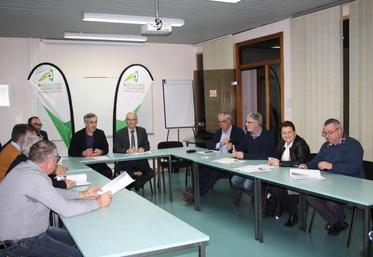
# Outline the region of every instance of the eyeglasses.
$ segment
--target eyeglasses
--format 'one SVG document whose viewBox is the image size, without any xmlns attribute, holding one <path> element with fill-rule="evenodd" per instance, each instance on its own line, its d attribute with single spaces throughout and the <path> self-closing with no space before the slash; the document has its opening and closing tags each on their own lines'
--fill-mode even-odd
<svg viewBox="0 0 373 257">
<path fill-rule="evenodd" d="M 326 131 L 328 132 L 324 131 L 321 133 L 322 137 L 326 137 L 331 135 L 335 133 L 338 129 L 341 129 L 339 128 L 334 129 L 336 130 L 330 131 Z"/>
<path fill-rule="evenodd" d="M 37 126 L 41 127 L 44 126 L 40 123 L 31 123 L 32 126 Z"/>
<path fill-rule="evenodd" d="M 126 121 L 136 121 L 138 119 L 126 119 Z"/>
<path fill-rule="evenodd" d="M 54 156 L 55 159 L 57 163 L 58 163 L 61 158 L 61 156 L 57 155 L 59 156 Z"/>
<path fill-rule="evenodd" d="M 219 119 L 218 123 L 221 124 L 219 123 L 224 123 L 228 120 L 224 120 L 220 121 Z"/>
</svg>

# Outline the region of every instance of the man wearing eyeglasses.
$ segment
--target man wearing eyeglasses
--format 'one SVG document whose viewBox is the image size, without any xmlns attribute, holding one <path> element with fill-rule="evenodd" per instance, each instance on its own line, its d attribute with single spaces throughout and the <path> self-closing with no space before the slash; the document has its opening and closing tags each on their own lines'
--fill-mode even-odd
<svg viewBox="0 0 373 257">
<path fill-rule="evenodd" d="M 127 126 L 117 132 L 115 136 L 115 141 L 113 149 L 113 153 L 122 153 L 131 154 L 142 153 L 150 150 L 150 146 L 147 134 L 146 129 L 136 125 L 138 121 L 136 113 L 132 112 L 126 113 L 126 120 Z M 137 191 L 148 181 L 154 176 L 154 171 L 151 169 L 147 160 L 134 160 L 132 161 L 123 161 L 116 164 L 115 169 L 116 173 L 117 172 L 125 171 L 136 181 L 127 187 L 128 190 L 134 186 L 136 191 Z"/>
<path fill-rule="evenodd" d="M 38 116 L 33 116 L 28 119 L 28 124 L 35 128 L 39 136 L 44 140 L 48 140 L 48 135 L 46 131 L 42 130 L 41 129 L 43 125 L 42 124 Z"/>
<path fill-rule="evenodd" d="M 54 172 L 59 158 L 56 146 L 52 142 L 43 140 L 36 143 L 31 147 L 28 161 L 22 163 L 15 167 L 13 171 L 7 175 L 0 185 L 0 240 L 7 248 L 0 253 L 0 256 L 47 256 L 62 257 L 67 256 L 76 257 L 80 257 L 81 254 L 66 230 L 54 227 L 49 227 L 49 214 L 51 210 L 62 216 L 67 217 L 75 216 L 108 206 L 111 202 L 112 197 L 110 192 L 104 194 L 98 197 L 97 193 L 101 188 L 95 187 L 82 192 L 54 188 L 48 175 Z"/>
<path fill-rule="evenodd" d="M 354 138 L 343 136 L 343 129 L 340 122 L 336 119 L 332 118 L 324 121 L 322 136 L 325 137 L 326 141 L 322 146 L 319 152 L 309 163 L 300 165 L 300 168 L 318 169 L 322 171 L 345 175 L 364 178 L 363 161 L 363 156 L 364 152 L 360 143 Z M 333 201 L 327 200 L 312 196 L 308 196 L 307 199 L 311 206 L 317 210 L 324 219 L 328 222 L 325 227 L 329 235 L 336 236 L 342 231 L 346 229 L 348 225 L 345 221 L 345 215 L 342 204 Z"/>
</svg>

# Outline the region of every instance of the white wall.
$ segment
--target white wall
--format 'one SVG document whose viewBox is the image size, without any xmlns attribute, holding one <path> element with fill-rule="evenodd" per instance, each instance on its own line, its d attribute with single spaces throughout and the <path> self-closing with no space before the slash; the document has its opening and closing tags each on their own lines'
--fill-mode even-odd
<svg viewBox="0 0 373 257">
<path fill-rule="evenodd" d="M 283 37 L 284 69 L 284 119 L 288 119 L 291 120 L 292 107 L 291 98 L 291 44 L 290 23 L 290 19 L 286 19 L 281 21 L 262 26 L 257 28 L 233 35 L 233 44 L 261 37 L 276 33 L 283 32 Z"/>
<path fill-rule="evenodd" d="M 11 107 L 7 109 L 3 108 L 0 109 L 2 120 L 7 120 L 0 133 L 0 139 L 3 143 L 9 138 L 12 126 L 17 122 L 26 122 L 27 118 L 33 114 L 33 100 L 31 96 L 27 79 L 28 74 L 33 67 L 42 62 L 50 62 L 55 64 L 63 71 L 67 78 L 72 77 L 118 77 L 121 71 L 129 65 L 137 63 L 146 66 L 154 76 L 153 101 L 154 123 L 154 134 L 149 137 L 152 149 L 156 148 L 157 143 L 166 139 L 167 131 L 164 126 L 162 79 L 193 79 L 193 72 L 195 68 L 195 47 L 191 45 L 163 44 L 146 44 L 142 46 L 115 46 L 93 45 L 68 45 L 46 44 L 37 39 L 0 38 L 0 84 L 11 84 Z M 180 134 L 182 139 L 193 135 L 192 129 L 182 129 Z M 57 142 L 61 154 L 66 155 L 66 149 L 61 142 Z M 170 133 L 170 140 L 177 139 L 176 130 Z"/>
</svg>

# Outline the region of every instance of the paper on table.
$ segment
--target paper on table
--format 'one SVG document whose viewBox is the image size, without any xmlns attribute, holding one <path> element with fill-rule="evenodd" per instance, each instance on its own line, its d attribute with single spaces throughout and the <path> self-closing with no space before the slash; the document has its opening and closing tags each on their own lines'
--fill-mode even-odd
<svg viewBox="0 0 373 257">
<path fill-rule="evenodd" d="M 101 188 L 101 191 L 98 192 L 99 195 L 101 195 L 109 191 L 114 195 L 117 192 L 124 188 L 128 185 L 132 183 L 135 180 L 130 176 L 129 176 L 127 172 L 123 172 L 122 174 L 118 176 L 114 179 Z"/>
<path fill-rule="evenodd" d="M 239 162 L 239 163 L 241 162 L 245 162 L 244 160 L 240 160 L 233 158 L 222 158 L 220 159 L 215 160 L 212 162 L 216 162 L 224 164 L 231 164 Z"/>
<path fill-rule="evenodd" d="M 75 182 L 75 186 L 83 186 L 91 184 L 87 181 L 87 174 L 83 173 L 81 174 L 75 174 L 64 176 L 57 176 L 57 180 L 65 180 L 65 179 L 74 181 Z"/>
<path fill-rule="evenodd" d="M 290 171 L 290 177 L 297 180 L 308 179 L 317 179 L 315 180 L 325 179 L 322 175 L 321 177 L 320 171 L 315 169 L 305 169 L 291 168 Z"/>
<path fill-rule="evenodd" d="M 247 173 L 255 172 L 259 172 L 270 171 L 271 168 L 276 168 L 267 164 L 261 164 L 259 165 L 247 165 L 240 167 L 234 169 L 244 172 L 249 172 Z"/>
</svg>

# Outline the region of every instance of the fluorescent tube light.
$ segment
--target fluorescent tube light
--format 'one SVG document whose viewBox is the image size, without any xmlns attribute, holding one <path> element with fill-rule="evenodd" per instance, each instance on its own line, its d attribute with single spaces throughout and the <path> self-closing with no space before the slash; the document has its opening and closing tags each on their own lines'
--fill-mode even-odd
<svg viewBox="0 0 373 257">
<path fill-rule="evenodd" d="M 56 39 L 41 39 L 41 40 L 44 44 L 69 45 L 94 45 L 113 46 L 144 46 L 144 42 L 125 42 L 115 41 L 117 42 L 109 41 L 104 41 L 84 40 L 78 40 L 60 39 L 62 40 Z"/>
<path fill-rule="evenodd" d="M 219 2 L 234 3 L 240 2 L 242 0 L 209 0 L 212 1 Z"/>
<path fill-rule="evenodd" d="M 137 24 L 144 25 L 142 24 L 147 24 L 153 22 L 154 22 L 155 18 L 154 17 L 146 16 L 142 16 L 122 15 L 114 14 L 96 13 L 88 12 L 83 14 L 83 21 L 101 22 L 116 23 Z M 180 27 L 184 25 L 184 20 L 180 19 L 170 18 L 161 18 L 163 17 L 159 18 L 164 22 L 169 24 L 174 27 Z"/>
<path fill-rule="evenodd" d="M 131 35 L 111 34 L 103 34 L 87 33 L 83 33 L 65 32 L 64 37 L 64 38 L 69 39 L 75 39 L 96 40 L 114 41 L 135 42 L 145 42 L 147 39 L 147 37 L 135 35 Z"/>
</svg>

